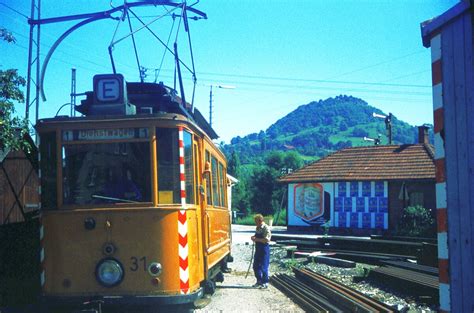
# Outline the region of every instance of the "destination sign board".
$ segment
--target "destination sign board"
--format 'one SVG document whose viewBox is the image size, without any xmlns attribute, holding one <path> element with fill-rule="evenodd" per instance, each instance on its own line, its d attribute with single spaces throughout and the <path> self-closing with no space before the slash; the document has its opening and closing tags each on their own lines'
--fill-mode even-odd
<svg viewBox="0 0 474 313">
<path fill-rule="evenodd" d="M 74 130 L 67 130 L 62 132 L 62 137 L 63 141 L 84 141 L 107 140 L 112 140 L 135 139 L 149 138 L 149 132 L 148 128 L 114 128 L 112 129 L 96 129 Z"/>
</svg>

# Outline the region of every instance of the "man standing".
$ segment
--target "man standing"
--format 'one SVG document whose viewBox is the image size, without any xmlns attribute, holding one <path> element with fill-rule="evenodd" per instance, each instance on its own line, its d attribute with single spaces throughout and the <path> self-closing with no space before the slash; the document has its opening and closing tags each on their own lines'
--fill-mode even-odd
<svg viewBox="0 0 474 313">
<path fill-rule="evenodd" d="M 254 219 L 256 226 L 256 230 L 255 235 L 251 237 L 251 238 L 255 245 L 255 250 L 253 267 L 255 275 L 257 282 L 253 287 L 264 289 L 268 288 L 269 277 L 268 276 L 268 272 L 270 257 L 270 250 L 269 245 L 271 234 L 269 226 L 265 224 L 263 216 L 260 214 L 254 215 Z"/>
</svg>

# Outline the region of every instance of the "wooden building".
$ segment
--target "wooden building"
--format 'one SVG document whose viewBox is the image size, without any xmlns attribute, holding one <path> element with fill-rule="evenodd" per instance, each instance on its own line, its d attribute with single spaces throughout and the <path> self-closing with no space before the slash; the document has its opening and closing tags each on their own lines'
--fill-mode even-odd
<svg viewBox="0 0 474 313">
<path fill-rule="evenodd" d="M 473 21 L 472 16 L 474 5 L 471 1 L 462 1 L 438 17 L 421 24 L 423 46 L 431 48 L 433 104 L 434 114 L 437 212 L 438 218 L 438 256 L 440 288 L 440 312 L 474 312 L 474 178 L 474 73 L 473 50 Z"/>
<path fill-rule="evenodd" d="M 333 229 L 332 233 L 371 234 L 396 231 L 404 208 L 408 206 L 420 205 L 435 212 L 435 171 L 433 146 L 427 143 L 427 128 L 420 127 L 420 144 L 370 146 L 347 148 L 336 152 L 280 179 L 280 182 L 288 184 L 288 210 L 287 214 L 289 227 L 309 227 L 324 224 Z"/>
<path fill-rule="evenodd" d="M 24 151 L 0 150 L 0 225 L 25 221 L 25 217 L 39 209 L 39 196 L 38 189 L 40 184 L 38 176 L 38 170 L 36 156 L 37 154 L 30 137 L 29 140 L 33 147 L 33 151 L 29 153 L 25 153 Z"/>
</svg>

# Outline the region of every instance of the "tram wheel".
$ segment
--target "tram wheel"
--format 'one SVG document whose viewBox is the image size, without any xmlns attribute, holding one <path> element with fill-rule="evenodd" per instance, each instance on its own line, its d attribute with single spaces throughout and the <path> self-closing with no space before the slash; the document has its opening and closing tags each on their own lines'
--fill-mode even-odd
<svg viewBox="0 0 474 313">
<path fill-rule="evenodd" d="M 204 292 L 205 294 L 209 294 L 211 295 L 215 293 L 216 287 L 216 283 L 212 280 L 206 280 L 204 284 Z"/>
</svg>

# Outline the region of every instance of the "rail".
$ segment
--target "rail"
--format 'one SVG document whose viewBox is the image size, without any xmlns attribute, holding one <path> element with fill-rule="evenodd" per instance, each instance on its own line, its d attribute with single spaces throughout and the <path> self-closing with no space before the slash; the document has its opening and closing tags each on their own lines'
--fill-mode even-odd
<svg viewBox="0 0 474 313">
<path fill-rule="evenodd" d="M 315 312 L 321 312 L 325 311 L 332 312 L 396 312 L 396 310 L 385 304 L 369 297 L 353 289 L 338 283 L 312 271 L 307 269 L 298 269 L 294 268 L 295 278 L 285 274 L 279 274 L 272 276 L 271 281 L 272 284 L 290 297 L 306 311 Z"/>
</svg>

